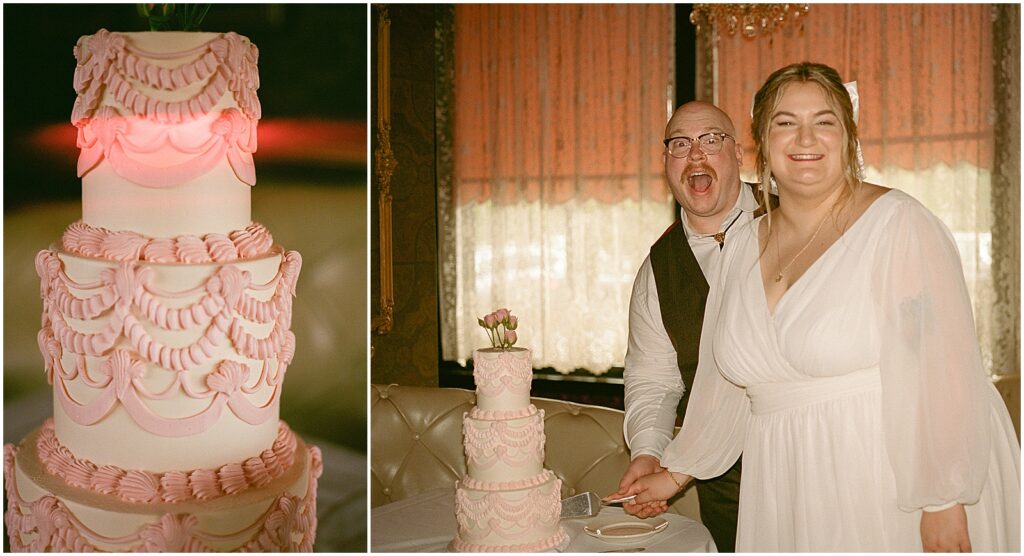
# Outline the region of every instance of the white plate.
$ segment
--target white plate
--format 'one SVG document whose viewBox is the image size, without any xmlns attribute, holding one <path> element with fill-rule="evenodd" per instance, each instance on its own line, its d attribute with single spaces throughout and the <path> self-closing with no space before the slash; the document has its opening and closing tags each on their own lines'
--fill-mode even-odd
<svg viewBox="0 0 1024 556">
<path fill-rule="evenodd" d="M 591 536 L 607 542 L 631 542 L 652 536 L 662 531 L 667 527 L 668 523 L 665 519 L 659 517 L 643 519 L 627 516 L 611 516 L 595 519 L 584 527 L 584 532 Z"/>
</svg>

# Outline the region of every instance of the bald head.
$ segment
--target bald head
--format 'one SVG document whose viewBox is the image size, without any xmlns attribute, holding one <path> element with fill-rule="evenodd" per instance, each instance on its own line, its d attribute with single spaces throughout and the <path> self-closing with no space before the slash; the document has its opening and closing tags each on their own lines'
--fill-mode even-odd
<svg viewBox="0 0 1024 556">
<path fill-rule="evenodd" d="M 742 163 L 742 150 L 736 142 L 735 128 L 729 116 L 711 103 L 696 101 L 684 104 L 677 109 L 666 126 L 665 139 L 685 137 L 693 141 L 686 153 L 669 154 L 668 145 L 663 154 L 666 176 L 673 193 L 686 215 L 685 225 L 692 231 L 702 234 L 717 233 L 726 213 L 736 205 L 740 190 L 740 180 L 739 169 Z M 697 140 L 710 134 L 727 134 L 717 144 L 706 146 Z M 705 148 L 714 152 L 705 152 Z"/>
<path fill-rule="evenodd" d="M 711 103 L 700 101 L 692 101 L 682 105 L 676 109 L 665 128 L 665 138 L 686 134 L 680 131 L 684 128 L 698 127 L 709 130 L 719 130 L 736 137 L 735 128 L 731 119 L 726 113 Z"/>
</svg>

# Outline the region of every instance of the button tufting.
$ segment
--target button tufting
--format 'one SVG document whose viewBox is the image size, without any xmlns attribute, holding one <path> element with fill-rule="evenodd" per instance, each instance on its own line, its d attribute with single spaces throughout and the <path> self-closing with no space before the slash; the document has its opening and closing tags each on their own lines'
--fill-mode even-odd
<svg viewBox="0 0 1024 556">
<path fill-rule="evenodd" d="M 578 416 L 581 410 L 577 407 L 570 407 L 570 411 L 569 409 L 570 414 L 574 416 Z"/>
<path fill-rule="evenodd" d="M 388 394 L 386 391 L 380 393 L 380 397 L 381 399 L 385 399 L 388 398 Z"/>
<path fill-rule="evenodd" d="M 619 446 L 617 450 L 617 452 L 621 454 L 626 452 L 626 448 L 623 446 Z"/>
<path fill-rule="evenodd" d="M 576 493 L 576 489 L 574 488 L 570 488 L 569 490 L 569 494 L 571 495 L 575 495 Z"/>
<path fill-rule="evenodd" d="M 390 494 L 391 492 L 391 491 L 390 487 L 385 487 L 383 490 L 384 494 Z"/>
<path fill-rule="evenodd" d="M 413 438 L 415 441 L 419 441 L 420 439 L 420 435 L 421 434 L 417 433 L 413 435 Z"/>
</svg>

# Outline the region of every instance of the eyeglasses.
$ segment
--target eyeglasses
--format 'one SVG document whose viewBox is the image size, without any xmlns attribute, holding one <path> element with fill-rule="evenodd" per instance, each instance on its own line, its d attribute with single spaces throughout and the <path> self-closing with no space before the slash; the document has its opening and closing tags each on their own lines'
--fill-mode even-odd
<svg viewBox="0 0 1024 556">
<path fill-rule="evenodd" d="M 671 137 L 663 140 L 669 155 L 675 158 L 683 158 L 688 155 L 695 140 L 699 142 L 700 148 L 703 153 L 707 155 L 713 155 L 720 152 L 726 138 L 732 138 L 735 142 L 735 138 L 728 134 L 723 132 L 711 132 L 700 135 L 695 139 L 689 137 L 681 136 Z"/>
</svg>

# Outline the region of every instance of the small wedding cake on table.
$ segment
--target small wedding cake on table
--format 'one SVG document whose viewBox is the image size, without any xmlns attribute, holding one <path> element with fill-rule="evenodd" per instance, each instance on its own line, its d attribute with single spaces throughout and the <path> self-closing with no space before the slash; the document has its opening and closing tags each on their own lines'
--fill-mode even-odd
<svg viewBox="0 0 1024 556">
<path fill-rule="evenodd" d="M 83 190 L 83 219 L 70 225 L 61 240 L 36 256 L 43 310 L 38 341 L 47 378 L 54 388 L 54 416 L 19 444 L 4 446 L 7 534 L 13 551 L 312 551 L 316 529 L 316 487 L 322 468 L 320 450 L 304 444 L 278 417 L 283 377 L 296 349 L 290 314 L 302 257 L 277 245 L 267 229 L 250 219 L 250 188 L 255 182 L 253 159 L 259 115 L 257 47 L 237 33 L 144 32 L 118 33 L 101 30 L 77 42 L 74 86 L 78 95 L 72 114 L 81 151 L 78 164 Z"/>
<path fill-rule="evenodd" d="M 545 439 L 544 430 L 544 413 L 529 402 L 533 373 L 530 350 L 515 347 L 517 319 L 503 308 L 479 320 L 491 338 L 492 348 L 475 350 L 473 358 L 477 405 L 464 415 L 463 431 L 468 474 L 456 487 L 456 514 L 458 532 L 452 544 L 454 550 L 462 552 L 537 552 L 556 548 L 566 540 L 565 531 L 559 526 L 561 481 L 549 470 L 543 468 Z"/>
</svg>

